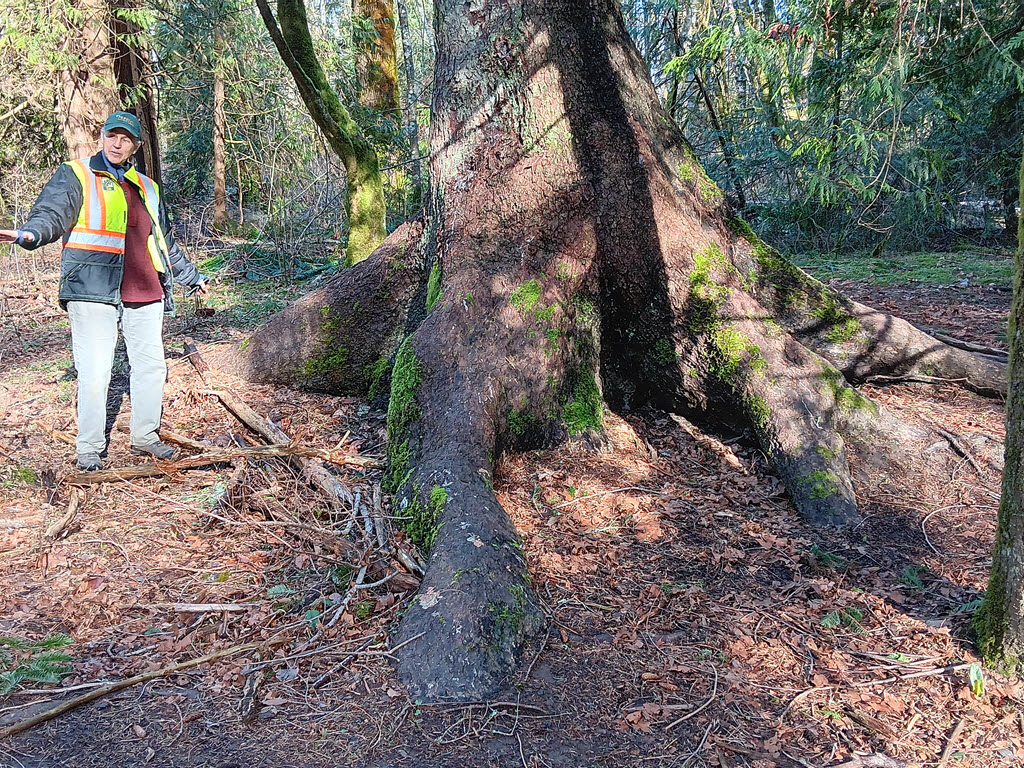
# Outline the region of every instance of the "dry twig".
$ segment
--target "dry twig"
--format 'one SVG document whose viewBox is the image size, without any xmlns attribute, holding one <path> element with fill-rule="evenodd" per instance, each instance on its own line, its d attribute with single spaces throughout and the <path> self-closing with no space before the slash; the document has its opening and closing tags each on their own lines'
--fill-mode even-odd
<svg viewBox="0 0 1024 768">
<path fill-rule="evenodd" d="M 0 741 L 52 719 L 81 705 L 103 697 L 109 694 L 141 683 L 160 678 L 218 659 L 239 654 L 262 646 L 256 643 L 247 643 L 220 650 L 201 657 L 147 672 L 119 681 L 111 683 L 64 702 L 53 708 L 20 722 L 0 730 Z"/>
</svg>

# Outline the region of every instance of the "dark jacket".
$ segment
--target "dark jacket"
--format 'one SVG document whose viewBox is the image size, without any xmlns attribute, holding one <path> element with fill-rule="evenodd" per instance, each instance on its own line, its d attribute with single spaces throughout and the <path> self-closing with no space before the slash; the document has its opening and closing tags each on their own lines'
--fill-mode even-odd
<svg viewBox="0 0 1024 768">
<path fill-rule="evenodd" d="M 120 292 L 124 263 L 124 254 L 107 253 L 67 247 L 62 252 L 60 282 L 58 300 L 63 309 L 68 301 L 86 301 L 118 305 L 121 300 Z M 30 232 L 35 238 L 33 242 L 25 242 L 22 247 L 31 250 L 60 239 L 67 241 L 67 235 L 77 222 L 84 199 L 81 183 L 70 165 L 62 164 L 41 192 L 21 230 Z M 160 273 L 165 312 L 173 313 L 172 280 L 190 286 L 198 285 L 204 278 L 176 244 L 163 200 L 160 195 L 159 220 L 152 225 L 160 228 L 167 246 L 164 272 Z M 100 152 L 89 160 L 89 167 L 93 172 L 112 178 Z"/>
</svg>

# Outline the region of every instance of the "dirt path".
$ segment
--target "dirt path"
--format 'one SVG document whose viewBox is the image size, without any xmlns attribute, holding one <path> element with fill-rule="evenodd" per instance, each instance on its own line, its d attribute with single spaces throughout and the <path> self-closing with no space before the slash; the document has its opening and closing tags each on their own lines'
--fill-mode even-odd
<svg viewBox="0 0 1024 768">
<path fill-rule="evenodd" d="M 268 642 L 270 651 L 223 660 L 105 698 L 0 743 L 0 766 L 462 766 L 832 766 L 863 753 L 879 753 L 915 765 L 1010 766 L 1024 761 L 1020 685 L 985 672 L 985 693 L 972 694 L 968 674 L 976 657 L 968 639 L 968 613 L 986 583 L 999 487 L 998 444 L 1003 432 L 1001 406 L 957 390 L 899 387 L 870 393 L 885 405 L 950 432 L 970 460 L 938 447 L 929 456 L 933 479 L 870 475 L 859 490 L 868 519 L 856 531 L 826 535 L 803 528 L 778 482 L 741 436 L 728 446 L 663 413 L 636 413 L 610 417 L 610 447 L 597 453 L 575 444 L 507 459 L 495 479 L 496 491 L 524 537 L 533 582 L 550 620 L 501 699 L 478 705 L 427 706 L 407 699 L 388 664 L 391 630 L 408 594 L 382 585 L 337 608 L 357 577 L 338 542 L 347 523 L 282 462 L 253 462 L 246 470 L 245 492 L 222 501 L 231 466 L 89 488 L 70 536 L 48 545 L 41 532 L 68 509 L 73 450 L 34 425 L 72 430 L 73 385 L 64 315 L 52 304 L 54 274 L 5 301 L 0 362 L 0 633 L 34 640 L 65 632 L 73 667 L 64 689 L 120 678 L 245 642 Z M 384 414 L 359 401 L 244 385 L 219 372 L 245 400 L 309 446 L 381 455 Z M 242 338 L 228 310 L 212 318 L 184 317 L 167 328 L 171 369 L 164 424 L 191 437 L 225 445 L 245 431 L 207 391 L 181 353 L 184 335 L 196 336 L 204 352 Z M 942 327 L 985 344 L 979 323 L 1003 327 L 1008 296 L 999 294 L 942 305 L 931 291 L 899 288 L 892 296 L 909 316 L 940 318 Z M 61 697 L 53 686 L 25 683 L 0 703 L 0 723 L 8 724 Z M 113 429 L 110 464 L 128 466 L 125 397 Z M 377 477 L 348 468 L 338 474 L 354 494 L 371 497 Z M 248 723 L 238 714 L 246 680 L 260 680 L 258 709 Z M 213 603 L 239 606 L 230 610 L 180 608 Z M 887 298 L 865 286 L 878 306 Z"/>
</svg>

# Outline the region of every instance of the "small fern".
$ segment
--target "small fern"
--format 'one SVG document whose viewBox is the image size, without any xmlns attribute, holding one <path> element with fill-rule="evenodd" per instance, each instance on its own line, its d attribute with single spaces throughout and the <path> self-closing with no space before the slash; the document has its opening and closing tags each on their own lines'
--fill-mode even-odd
<svg viewBox="0 0 1024 768">
<path fill-rule="evenodd" d="M 13 636 L 0 637 L 0 667 L 4 668 L 0 673 L 0 695 L 8 695 L 24 682 L 30 682 L 44 684 L 57 684 L 72 672 L 72 657 L 58 650 L 72 644 L 73 640 L 65 634 L 57 633 L 35 641 Z"/>
</svg>

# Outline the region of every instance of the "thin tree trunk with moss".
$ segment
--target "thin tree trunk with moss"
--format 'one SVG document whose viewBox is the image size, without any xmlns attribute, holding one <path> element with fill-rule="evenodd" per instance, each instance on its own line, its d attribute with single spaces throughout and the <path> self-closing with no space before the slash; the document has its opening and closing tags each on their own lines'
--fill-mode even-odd
<svg viewBox="0 0 1024 768">
<path fill-rule="evenodd" d="M 364 260 L 386 237 L 383 185 L 377 155 L 333 90 L 317 58 L 309 28 L 303 0 L 278 0 L 276 20 L 266 0 L 256 0 L 260 14 L 286 66 L 292 75 L 300 95 L 311 116 L 323 133 L 329 145 L 342 161 L 346 171 L 349 191 L 346 208 L 349 219 L 349 234 L 347 256 L 350 265 Z"/>
<path fill-rule="evenodd" d="M 1024 343 L 1022 322 L 1024 318 L 1024 216 L 1018 222 L 1018 240 L 1013 298 L 1010 312 L 1008 337 L 1010 346 L 1006 419 L 1005 461 L 992 570 L 983 603 L 973 618 L 980 648 L 987 662 L 1011 675 L 1019 674 L 1024 653 Z M 1024 210 L 1024 159 L 1022 159 L 1019 193 L 1019 200 Z"/>
<path fill-rule="evenodd" d="M 601 436 L 604 409 L 651 407 L 683 413 L 710 426 L 722 423 L 748 427 L 786 485 L 798 512 L 814 526 L 852 526 L 860 521 L 848 456 L 883 460 L 898 454 L 910 431 L 853 387 L 870 377 L 920 375 L 961 380 L 974 390 L 997 393 L 1006 388 L 1003 365 L 939 343 L 903 321 L 842 297 L 767 247 L 732 212 L 659 102 L 646 66 L 629 40 L 617 0 L 499 0 L 468 6 L 461 0 L 436 0 L 437 57 L 431 127 L 431 194 L 423 222 L 397 230 L 367 261 L 281 312 L 253 335 L 242 356 L 248 376 L 334 392 L 379 392 L 390 372 L 387 487 L 394 493 L 393 513 L 430 557 L 417 599 L 406 612 L 397 640 L 403 643 L 398 669 L 414 698 L 480 700 L 496 693 L 516 666 L 524 639 L 543 622 L 517 532 L 492 492 L 491 476 L 504 452 L 536 449 L 565 439 Z"/>
<path fill-rule="evenodd" d="M 397 117 L 399 110 L 395 25 L 393 8 L 391 0 L 352 0 L 353 23 L 358 24 L 363 23 L 373 28 L 375 34 L 361 35 L 357 40 L 355 55 L 357 76 L 359 84 L 359 101 L 361 105 L 387 117 Z"/>
</svg>

